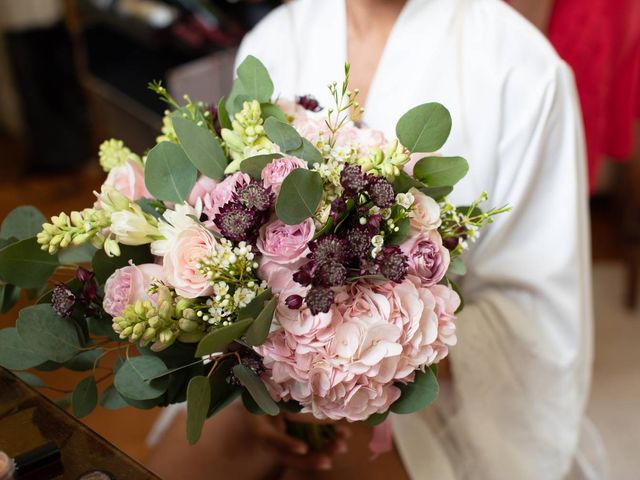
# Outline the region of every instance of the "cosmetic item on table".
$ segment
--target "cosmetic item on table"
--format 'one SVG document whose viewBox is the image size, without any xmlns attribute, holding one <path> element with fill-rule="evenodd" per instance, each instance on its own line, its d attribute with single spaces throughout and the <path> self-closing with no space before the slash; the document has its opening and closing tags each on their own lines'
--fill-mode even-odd
<svg viewBox="0 0 640 480">
<path fill-rule="evenodd" d="M 46 479 L 58 477 L 63 471 L 60 451 L 56 444 L 52 442 L 48 442 L 36 448 L 11 458 L 5 452 L 0 452 L 0 480 L 14 480 L 30 478 Z"/>
</svg>

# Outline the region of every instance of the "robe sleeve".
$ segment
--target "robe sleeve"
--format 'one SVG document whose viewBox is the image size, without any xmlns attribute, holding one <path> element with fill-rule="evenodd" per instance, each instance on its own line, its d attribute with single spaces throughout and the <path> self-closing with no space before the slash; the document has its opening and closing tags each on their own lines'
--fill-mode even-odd
<svg viewBox="0 0 640 480">
<path fill-rule="evenodd" d="M 468 304 L 458 319 L 458 344 L 450 352 L 453 381 L 449 397 L 439 398 L 437 407 L 408 417 L 394 416 L 396 443 L 412 478 L 540 479 L 563 479 L 574 461 L 588 392 L 592 352 L 592 316 L 590 300 L 590 252 L 585 181 L 585 159 L 580 114 L 571 72 L 561 63 L 547 83 L 536 90 L 522 92 L 524 72 L 513 71 L 503 87 L 503 130 L 497 153 L 497 178 L 488 202 L 495 206 L 509 204 L 513 209 L 488 227 L 467 258 L 468 274 L 462 286 Z M 427 436 L 438 451 L 439 460 L 431 463 L 423 448 Z M 432 465 L 445 462 L 447 474 L 431 476 Z"/>
</svg>

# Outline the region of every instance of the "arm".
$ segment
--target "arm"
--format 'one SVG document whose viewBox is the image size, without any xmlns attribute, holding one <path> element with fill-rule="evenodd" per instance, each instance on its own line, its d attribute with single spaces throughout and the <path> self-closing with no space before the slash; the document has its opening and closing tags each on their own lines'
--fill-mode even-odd
<svg viewBox="0 0 640 480">
<path fill-rule="evenodd" d="M 519 12 L 546 35 L 547 33 L 554 4 L 554 0 L 510 0 L 511 6 Z"/>
</svg>

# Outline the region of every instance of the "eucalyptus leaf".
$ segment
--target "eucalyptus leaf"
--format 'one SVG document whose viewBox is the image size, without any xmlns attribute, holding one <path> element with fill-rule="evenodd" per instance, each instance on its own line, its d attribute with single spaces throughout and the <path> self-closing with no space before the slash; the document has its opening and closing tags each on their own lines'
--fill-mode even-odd
<svg viewBox="0 0 640 480">
<path fill-rule="evenodd" d="M 321 176 L 316 172 L 300 168 L 292 171 L 283 181 L 276 203 L 276 213 L 278 218 L 287 225 L 295 225 L 314 215 L 322 198 L 323 192 L 323 182 Z"/>
<path fill-rule="evenodd" d="M 114 378 L 114 384 L 119 393 L 126 399 L 137 400 L 150 400 L 155 399 L 165 393 L 168 387 L 168 377 L 164 376 L 152 381 L 148 379 L 159 376 L 167 371 L 167 368 L 161 359 L 151 356 L 143 355 L 127 359 L 117 371 Z"/>
<path fill-rule="evenodd" d="M 12 373 L 22 381 L 34 388 L 40 388 L 47 387 L 45 383 L 41 378 L 36 375 L 29 372 L 21 371 L 13 371 Z"/>
<path fill-rule="evenodd" d="M 27 289 L 41 289 L 47 282 L 58 266 L 58 262 L 57 255 L 50 255 L 41 249 L 35 238 L 28 238 L 7 246 L 0 251 L 0 277 L 6 282 Z"/>
<path fill-rule="evenodd" d="M 96 408 L 98 396 L 97 387 L 95 377 L 92 375 L 81 380 L 76 386 L 72 394 L 71 403 L 73 413 L 76 417 L 81 418 L 87 416 Z"/>
<path fill-rule="evenodd" d="M 447 271 L 447 275 L 465 275 L 467 271 L 466 267 L 464 262 L 460 256 L 455 256 L 457 257 L 452 258 L 450 262 L 449 267 Z"/>
<path fill-rule="evenodd" d="M 176 203 L 182 203 L 187 199 L 196 181 L 198 171 L 192 163 L 182 147 L 170 142 L 161 142 L 149 151 L 145 165 L 145 184 L 150 193 L 159 200 Z"/>
<path fill-rule="evenodd" d="M 436 377 L 431 369 L 426 369 L 425 372 L 417 371 L 413 382 L 404 384 L 400 383 L 396 385 L 401 389 L 401 395 L 399 399 L 391 405 L 390 409 L 392 413 L 405 414 L 409 414 L 421 410 L 430 404 L 436 399 L 439 389 L 438 383 Z"/>
<path fill-rule="evenodd" d="M 442 105 L 438 103 L 426 103 L 413 108 L 407 112 L 401 117 L 396 126 L 396 135 L 402 145 L 409 149 L 412 153 L 419 152 L 435 152 L 443 146 L 447 139 L 450 133 L 452 124 L 451 116 L 448 110 Z"/>
<path fill-rule="evenodd" d="M 26 346 L 33 351 L 49 360 L 61 363 L 66 362 L 79 352 L 80 346 L 78 331 L 73 320 L 62 318 L 55 313 L 49 304 L 37 304 L 21 310 L 16 325 L 18 334 Z"/>
<path fill-rule="evenodd" d="M 228 162 L 223 150 L 215 135 L 208 128 L 199 126 L 191 120 L 183 118 L 175 113 L 172 117 L 173 125 L 177 136 L 184 151 L 191 162 L 201 173 L 213 179 L 220 180 L 224 178 L 224 172 Z"/>
<path fill-rule="evenodd" d="M 302 144 L 299 148 L 292 150 L 287 151 L 287 154 L 300 158 L 304 160 L 310 165 L 319 164 L 324 162 L 324 158 L 320 152 L 310 141 L 305 138 L 302 138 Z"/>
<path fill-rule="evenodd" d="M 395 223 L 399 230 L 390 234 L 387 239 L 387 243 L 391 245 L 400 245 L 407 237 L 410 231 L 410 218 L 404 218 Z"/>
<path fill-rule="evenodd" d="M 104 408 L 110 410 L 116 410 L 128 406 L 128 404 L 122 396 L 118 392 L 114 385 L 110 385 L 102 394 L 100 398 L 100 405 Z"/>
<path fill-rule="evenodd" d="M 112 340 L 116 341 L 120 341 L 119 336 L 113 329 L 111 317 L 107 318 L 106 315 L 102 315 L 98 314 L 97 316 L 92 316 L 87 318 L 87 322 L 88 328 L 91 334 L 97 336 L 102 337 L 106 337 Z"/>
<path fill-rule="evenodd" d="M 467 161 L 461 157 L 441 157 L 436 156 L 432 157 L 426 157 L 419 160 L 414 167 L 414 177 L 431 187 L 453 186 L 467 174 L 469 167 Z"/>
<path fill-rule="evenodd" d="M 453 191 L 453 186 L 448 186 L 430 187 L 424 186 L 419 189 L 421 192 L 437 201 L 438 201 L 444 198 L 448 195 Z"/>
<path fill-rule="evenodd" d="M 275 118 L 271 117 L 264 121 L 264 129 L 266 134 L 269 139 L 280 147 L 283 152 L 289 152 L 301 148 L 303 144 L 301 135 L 290 125 Z"/>
<path fill-rule="evenodd" d="M 383 423 L 387 418 L 390 412 L 386 411 L 385 413 L 380 414 L 378 413 L 370 415 L 364 422 L 366 425 L 371 426 L 377 426 Z"/>
<path fill-rule="evenodd" d="M 266 302 L 270 300 L 273 296 L 271 289 L 266 289 L 266 290 L 257 295 L 249 304 L 239 310 L 237 316 L 238 320 L 242 320 L 248 318 L 256 318 L 264 308 Z"/>
<path fill-rule="evenodd" d="M 242 93 L 252 99 L 254 99 L 261 103 L 269 102 L 274 90 L 274 86 L 267 69 L 256 57 L 249 55 L 239 65 L 237 71 L 237 78 L 240 82 L 242 86 Z"/>
<path fill-rule="evenodd" d="M 200 357 L 222 351 L 225 347 L 236 339 L 242 336 L 253 322 L 253 318 L 248 318 L 246 319 L 237 321 L 228 326 L 217 328 L 205 336 L 198 344 L 195 354 L 195 356 Z"/>
<path fill-rule="evenodd" d="M 232 128 L 232 124 L 226 106 L 225 97 L 223 96 L 219 101 L 217 105 L 217 117 L 220 124 L 221 128 L 230 129 Z"/>
<path fill-rule="evenodd" d="M 58 398 L 54 399 L 54 403 L 61 409 L 65 409 L 71 405 L 72 394 L 71 393 L 62 396 Z"/>
<path fill-rule="evenodd" d="M 260 409 L 269 415 L 274 416 L 278 414 L 280 410 L 278 406 L 271 397 L 266 388 L 263 382 L 252 370 L 241 364 L 238 364 L 233 367 L 233 373 L 240 382 L 248 391 Z"/>
<path fill-rule="evenodd" d="M 278 106 L 271 103 L 260 103 L 262 118 L 265 120 L 270 117 L 276 118 L 278 120 L 282 122 L 287 122 L 287 118 L 285 114 Z"/>
<path fill-rule="evenodd" d="M 16 241 L 24 240 L 35 236 L 42 230 L 42 226 L 47 220 L 41 212 L 36 208 L 32 206 L 20 206 L 9 213 L 0 226 L 0 238 L 5 240 L 12 239 Z"/>
<path fill-rule="evenodd" d="M 248 329 L 245 335 L 245 340 L 248 345 L 253 346 L 258 346 L 264 343 L 269 333 L 277 304 L 278 300 L 275 296 L 268 301 L 268 302 L 263 309 L 258 315 Z"/>
<path fill-rule="evenodd" d="M 94 257 L 92 263 L 92 267 L 94 271 L 96 280 L 100 284 L 104 284 L 109 277 L 118 269 L 128 266 L 130 262 L 136 265 L 141 265 L 147 263 L 151 263 L 155 260 L 150 252 L 149 247 L 145 245 L 139 246 L 133 246 L 121 245 L 121 255 L 116 257 L 108 257 L 103 250 L 98 251 Z"/>
<path fill-rule="evenodd" d="M 78 371 L 85 371 L 93 369 L 94 364 L 99 357 L 104 353 L 103 349 L 99 348 L 93 349 L 80 352 L 62 365 L 69 370 Z"/>
<path fill-rule="evenodd" d="M 5 314 L 14 307 L 17 302 L 19 298 L 21 289 L 20 288 L 10 284 L 7 284 L 0 286 L 0 313 Z"/>
<path fill-rule="evenodd" d="M 270 154 L 258 155 L 244 159 L 240 164 L 240 171 L 249 175 L 253 178 L 258 180 L 261 179 L 261 174 L 264 167 L 271 163 L 274 159 L 283 157 L 281 154 L 275 153 L 277 154 Z"/>
<path fill-rule="evenodd" d="M 247 390 L 244 390 L 241 396 L 244 407 L 252 414 L 257 415 L 266 415 L 266 413 L 260 408 L 252 397 Z"/>
<path fill-rule="evenodd" d="M 143 211 L 148 214 L 157 219 L 163 216 L 162 215 L 166 209 L 165 205 L 161 202 L 157 200 L 145 198 L 142 198 L 135 201 L 140 206 Z"/>
<path fill-rule="evenodd" d="M 72 264 L 90 263 L 97 251 L 95 247 L 89 243 L 87 243 L 82 245 L 61 250 L 58 255 L 59 263 L 67 265 Z"/>
<path fill-rule="evenodd" d="M 209 410 L 207 415 L 210 417 L 223 409 L 240 395 L 241 389 L 229 383 L 227 380 L 231 373 L 231 369 L 235 363 L 234 359 L 228 358 L 221 361 L 216 368 L 210 375 L 210 380 L 211 398 Z"/>
<path fill-rule="evenodd" d="M 408 192 L 411 188 L 415 188 L 419 189 L 426 186 L 423 183 L 417 180 L 402 170 L 399 175 L 394 178 L 393 183 L 394 191 L 398 193 L 404 193 Z"/>
<path fill-rule="evenodd" d="M 211 400 L 211 391 L 208 377 L 202 376 L 194 376 L 189 382 L 187 390 L 187 437 L 189 444 L 193 445 L 198 441 L 201 435 L 203 426 L 206 419 Z"/>
</svg>

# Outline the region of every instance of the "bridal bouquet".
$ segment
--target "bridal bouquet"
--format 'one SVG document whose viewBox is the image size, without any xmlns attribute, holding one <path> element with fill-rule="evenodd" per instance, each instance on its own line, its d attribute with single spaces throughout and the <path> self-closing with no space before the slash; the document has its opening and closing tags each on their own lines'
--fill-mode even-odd
<svg viewBox="0 0 640 480">
<path fill-rule="evenodd" d="M 486 194 L 468 206 L 456 207 L 446 197 L 469 170 L 464 158 L 435 156 L 450 134 L 451 116 L 441 104 L 429 103 L 414 107 L 398 120 L 395 140 L 357 124 L 357 92 L 348 90 L 348 66 L 344 83 L 329 85 L 334 104 L 323 109 L 313 97 L 299 97 L 296 102 L 272 101 L 274 88 L 266 68 L 250 56 L 239 66 L 232 92 L 215 107 L 190 101 L 180 106 L 159 83 L 150 85 L 170 106 L 157 144 L 141 158 L 114 139 L 100 146 L 100 163 L 108 174 L 93 206 L 69 214 L 61 213 L 47 222 L 34 207 L 19 207 L 6 218 L 0 231 L 0 307 L 7 312 L 24 289 L 37 303 L 21 310 L 15 327 L 0 330 L 0 364 L 42 388 L 44 383 L 26 369 L 49 370 L 64 368 L 89 372 L 66 397 L 77 416 L 88 415 L 98 404 L 111 409 L 129 405 L 143 409 L 187 401 L 189 442 L 198 441 L 204 421 L 238 397 L 252 413 L 275 415 L 282 410 L 308 412 L 317 418 L 380 423 L 390 412 L 406 414 L 426 407 L 437 396 L 436 366 L 456 342 L 455 316 L 463 302 L 452 277 L 465 274 L 461 254 L 480 229 L 505 208 L 483 212 L 479 207 Z"/>
</svg>

